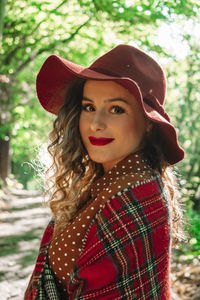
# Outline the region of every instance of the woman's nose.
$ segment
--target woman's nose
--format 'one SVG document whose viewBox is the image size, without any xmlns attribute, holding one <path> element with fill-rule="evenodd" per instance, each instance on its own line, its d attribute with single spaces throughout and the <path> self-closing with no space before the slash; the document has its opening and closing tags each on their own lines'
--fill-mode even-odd
<svg viewBox="0 0 200 300">
<path fill-rule="evenodd" d="M 96 112 L 93 116 L 93 117 L 90 123 L 91 130 L 95 132 L 100 130 L 104 130 L 106 127 L 106 117 L 104 113 L 102 112 Z"/>
</svg>

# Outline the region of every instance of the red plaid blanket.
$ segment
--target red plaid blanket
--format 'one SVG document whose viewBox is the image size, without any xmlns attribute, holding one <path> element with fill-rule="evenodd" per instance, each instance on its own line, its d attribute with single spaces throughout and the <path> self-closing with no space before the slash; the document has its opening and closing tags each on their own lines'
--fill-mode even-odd
<svg viewBox="0 0 200 300">
<path fill-rule="evenodd" d="M 84 250 L 78 260 L 72 274 L 71 273 L 67 299 L 102 299 L 106 300 L 117 299 L 158 300 L 167 300 L 171 299 L 169 277 L 170 235 L 169 216 L 166 197 L 163 184 L 159 176 L 155 176 L 153 180 L 137 186 L 127 188 L 112 196 L 94 218 L 88 229 L 85 239 L 85 243 Z M 43 274 L 44 266 L 46 260 L 48 245 L 51 239 L 54 225 L 51 221 L 44 234 L 41 244 L 40 252 L 37 260 L 35 269 L 31 278 L 25 297 L 26 300 L 35 299 L 56 299 L 52 298 L 39 297 L 39 289 Z"/>
</svg>

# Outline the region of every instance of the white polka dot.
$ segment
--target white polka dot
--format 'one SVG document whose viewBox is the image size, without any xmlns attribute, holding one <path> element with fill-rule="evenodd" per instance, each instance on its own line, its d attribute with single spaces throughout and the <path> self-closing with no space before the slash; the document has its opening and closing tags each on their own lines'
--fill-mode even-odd
<svg viewBox="0 0 200 300">
<path fill-rule="evenodd" d="M 64 238 L 62 238 L 62 241 L 64 241 Z"/>
<path fill-rule="evenodd" d="M 61 260 L 59 256 L 58 259 L 59 262 Z"/>
<path fill-rule="evenodd" d="M 71 235 L 68 235 L 69 238 L 71 238 Z"/>
<path fill-rule="evenodd" d="M 52 245 L 49 247 L 52 248 Z"/>
<path fill-rule="evenodd" d="M 125 167 L 126 166 L 122 166 L 123 170 Z"/>
<path fill-rule="evenodd" d="M 73 258 L 70 260 L 75 261 L 75 259 Z"/>
<path fill-rule="evenodd" d="M 67 273 L 68 277 L 70 274 L 71 273 Z"/>
<path fill-rule="evenodd" d="M 55 252 L 53 250 L 52 254 L 55 255 Z"/>
<path fill-rule="evenodd" d="M 62 269 L 60 266 L 59 268 L 60 272 Z"/>
<path fill-rule="evenodd" d="M 72 249 L 70 250 L 73 252 L 76 250 Z"/>
<path fill-rule="evenodd" d="M 126 184 L 131 185 L 131 183 L 129 182 Z"/>
<path fill-rule="evenodd" d="M 94 210 L 94 207 L 91 207 L 91 210 Z"/>
<path fill-rule="evenodd" d="M 67 253 L 65 253 L 64 256 L 67 256 Z"/>
<path fill-rule="evenodd" d="M 72 244 L 75 245 L 75 242 L 73 240 Z"/>
<path fill-rule="evenodd" d="M 78 251 L 81 252 L 81 248 L 79 248 Z"/>
<path fill-rule="evenodd" d="M 53 260 L 52 264 L 54 265 L 55 263 Z"/>
<path fill-rule="evenodd" d="M 64 246 L 67 247 L 67 244 L 65 242 Z"/>
<path fill-rule="evenodd" d="M 87 219 L 90 219 L 90 216 L 87 216 Z"/>
<path fill-rule="evenodd" d="M 58 245 L 58 242 L 56 242 L 55 245 Z"/>
<path fill-rule="evenodd" d="M 60 235 L 63 236 L 63 233 Z"/>
<path fill-rule="evenodd" d="M 100 184 L 101 183 L 97 183 L 98 187 Z"/>
<path fill-rule="evenodd" d="M 119 174 L 118 170 L 116 173 L 117 174 Z"/>
<path fill-rule="evenodd" d="M 80 233 L 77 233 L 77 236 L 80 236 Z"/>
<path fill-rule="evenodd" d="M 121 188 L 121 186 L 118 186 L 118 188 Z"/>
<path fill-rule="evenodd" d="M 66 263 L 63 265 L 67 266 L 69 264 Z"/>
<path fill-rule="evenodd" d="M 62 279 L 65 280 L 65 277 L 63 275 Z"/>
<path fill-rule="evenodd" d="M 61 251 L 61 248 L 58 248 L 59 251 Z"/>
<path fill-rule="evenodd" d="M 131 162 L 131 160 L 128 160 L 128 162 Z"/>
<path fill-rule="evenodd" d="M 73 229 L 76 229 L 75 225 L 74 227 L 73 225 Z"/>
<path fill-rule="evenodd" d="M 85 227 L 87 225 L 83 224 L 82 223 L 82 227 Z"/>
</svg>

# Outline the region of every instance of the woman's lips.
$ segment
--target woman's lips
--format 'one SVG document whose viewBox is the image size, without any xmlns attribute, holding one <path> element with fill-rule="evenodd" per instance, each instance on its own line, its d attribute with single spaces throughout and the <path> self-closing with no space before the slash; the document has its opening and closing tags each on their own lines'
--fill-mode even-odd
<svg viewBox="0 0 200 300">
<path fill-rule="evenodd" d="M 112 138 L 107 138 L 101 137 L 103 138 L 99 138 L 91 137 L 90 135 L 89 139 L 91 144 L 97 146 L 102 146 L 106 145 L 110 143 L 115 139 Z"/>
</svg>

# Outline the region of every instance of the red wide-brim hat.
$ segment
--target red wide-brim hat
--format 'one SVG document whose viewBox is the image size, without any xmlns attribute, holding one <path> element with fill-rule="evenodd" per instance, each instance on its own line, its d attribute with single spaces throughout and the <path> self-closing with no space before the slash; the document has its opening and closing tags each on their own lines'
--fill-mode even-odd
<svg viewBox="0 0 200 300">
<path fill-rule="evenodd" d="M 41 68 L 37 76 L 36 84 L 37 94 L 41 105 L 48 111 L 57 115 L 59 110 L 65 102 L 67 90 L 71 82 L 75 79 L 80 78 L 84 79 L 114 81 L 126 88 L 132 93 L 142 108 L 146 117 L 158 124 L 162 132 L 162 141 L 163 151 L 170 165 L 172 165 L 178 162 L 184 158 L 184 151 L 179 145 L 176 131 L 173 125 L 171 124 L 170 119 L 164 108 L 164 104 L 166 91 L 166 80 L 165 75 L 160 65 L 152 58 L 144 52 L 137 48 L 129 45 L 121 45 L 117 46 L 97 59 L 87 68 L 83 67 L 56 55 L 52 55 L 47 58 Z"/>
</svg>

